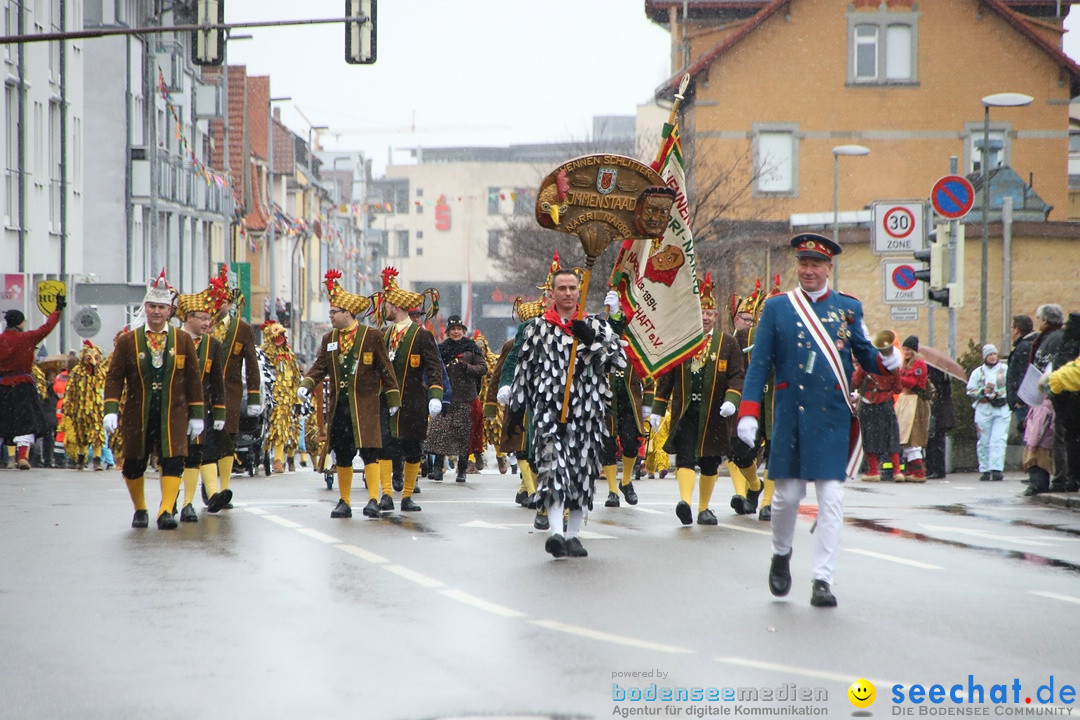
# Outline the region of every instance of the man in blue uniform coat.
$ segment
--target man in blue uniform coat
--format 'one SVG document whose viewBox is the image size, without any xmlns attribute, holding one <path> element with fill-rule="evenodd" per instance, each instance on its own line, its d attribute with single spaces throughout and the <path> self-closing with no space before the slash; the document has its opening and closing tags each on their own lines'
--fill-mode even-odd
<svg viewBox="0 0 1080 720">
<path fill-rule="evenodd" d="M 775 372 L 769 475 L 776 480 L 771 519 L 773 555 L 768 583 L 774 596 L 785 596 L 791 588 L 790 559 L 799 505 L 806 492 L 807 481 L 815 484 L 818 507 L 815 545 L 812 556 L 813 578 L 811 604 L 823 608 L 837 605 L 830 586 L 838 552 L 843 516 L 843 482 L 858 472 L 862 457 L 858 426 L 849 399 L 853 355 L 863 367 L 882 375 L 900 367 L 899 353 L 880 354 L 865 336 L 861 303 L 854 297 L 830 290 L 828 284 L 833 258 L 842 248 L 829 238 L 814 234 L 799 234 L 791 242 L 797 254 L 799 288 L 767 300 L 761 314 L 750 364 L 745 378 L 737 428 L 738 436 L 752 447 L 756 441 L 764 387 L 771 369 Z"/>
</svg>

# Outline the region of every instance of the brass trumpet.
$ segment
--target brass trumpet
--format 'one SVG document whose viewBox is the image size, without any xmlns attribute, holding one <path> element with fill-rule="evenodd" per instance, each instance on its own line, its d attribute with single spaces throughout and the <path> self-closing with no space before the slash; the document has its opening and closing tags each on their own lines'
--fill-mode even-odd
<svg viewBox="0 0 1080 720">
<path fill-rule="evenodd" d="M 887 356 L 891 355 L 894 351 L 894 344 L 896 337 L 895 333 L 890 330 L 882 330 L 875 333 L 870 340 L 872 344 L 882 355 Z"/>
</svg>

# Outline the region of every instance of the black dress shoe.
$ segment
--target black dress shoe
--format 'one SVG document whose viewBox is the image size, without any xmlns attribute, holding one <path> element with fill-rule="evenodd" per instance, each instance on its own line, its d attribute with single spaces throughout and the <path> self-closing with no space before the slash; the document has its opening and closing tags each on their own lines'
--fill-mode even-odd
<svg viewBox="0 0 1080 720">
<path fill-rule="evenodd" d="M 529 495 L 526 500 L 522 503 L 522 507 L 529 509 L 537 509 L 538 505 L 538 501 L 537 497 L 535 493 Z"/>
<path fill-rule="evenodd" d="M 610 507 L 615 508 L 620 507 L 620 500 L 618 495 L 613 492 L 609 492 L 607 498 L 605 502 L 605 507 Z"/>
<path fill-rule="evenodd" d="M 454 480 L 459 483 L 465 483 L 467 479 L 466 474 L 462 471 L 460 462 L 459 465 L 459 470 Z"/>
<path fill-rule="evenodd" d="M 209 498 L 207 505 L 207 511 L 210 513 L 216 513 L 227 506 L 231 506 L 231 501 L 233 494 L 229 488 L 218 492 Z"/>
<path fill-rule="evenodd" d="M 395 492 L 402 492 L 404 485 L 403 478 L 396 476 L 392 478 L 392 487 Z"/>
<path fill-rule="evenodd" d="M 757 510 L 759 498 L 762 492 L 763 488 L 759 488 L 758 490 L 748 490 L 744 503 L 743 514 L 754 514 Z"/>
<path fill-rule="evenodd" d="M 231 502 L 226 502 L 221 508 L 223 510 L 230 510 L 235 508 Z"/>
<path fill-rule="evenodd" d="M 760 508 L 758 512 L 758 517 L 759 521 L 771 521 L 771 505 L 767 505 Z"/>
<path fill-rule="evenodd" d="M 684 501 L 680 501 L 677 505 L 675 511 L 678 518 L 683 525 L 690 525 L 693 521 L 692 512 L 689 504 Z"/>
<path fill-rule="evenodd" d="M 180 516 L 180 522 L 197 522 L 198 518 L 192 504 L 188 503 L 181 509 Z"/>
<path fill-rule="evenodd" d="M 148 528 L 148 511 L 144 509 L 142 510 L 136 510 L 133 516 L 131 526 L 133 528 Z"/>
<path fill-rule="evenodd" d="M 333 518 L 352 518 L 352 511 L 350 505 L 340 498 L 339 502 L 331 512 L 330 517 Z"/>
<path fill-rule="evenodd" d="M 815 579 L 813 582 L 810 604 L 815 607 L 833 607 L 837 606 L 837 599 L 831 591 L 829 583 L 823 580 Z"/>
<path fill-rule="evenodd" d="M 535 529 L 545 531 L 550 529 L 550 523 L 546 513 L 538 511 L 535 517 L 533 525 Z"/>
<path fill-rule="evenodd" d="M 699 513 L 697 519 L 697 524 L 702 525 L 718 525 L 718 520 L 714 513 L 709 509 L 707 508 Z"/>
<path fill-rule="evenodd" d="M 379 509 L 383 511 L 390 511 L 394 510 L 394 503 L 392 497 L 388 494 L 384 494 L 381 498 L 378 505 Z"/>
<path fill-rule="evenodd" d="M 792 554 L 790 550 L 787 555 L 778 555 L 774 554 L 772 557 L 768 580 L 771 593 L 775 596 L 782 597 L 788 594 L 791 586 L 791 578 L 789 565 Z"/>
<path fill-rule="evenodd" d="M 567 553 L 567 544 L 562 534 L 557 534 L 549 535 L 545 543 L 545 551 L 557 558 L 565 557 Z"/>
<path fill-rule="evenodd" d="M 979 480 L 980 481 L 989 481 L 990 479 L 990 474 L 989 472 L 985 472 L 980 475 Z"/>
<path fill-rule="evenodd" d="M 990 476 L 990 481 L 1003 481 L 1004 477 L 1003 472 L 995 470 L 996 471 L 991 471 Z"/>
<path fill-rule="evenodd" d="M 520 490 L 515 496 L 514 500 L 515 504 L 523 506 L 528 497 L 528 493 L 524 490 Z"/>
<path fill-rule="evenodd" d="M 363 516 L 371 518 L 379 518 L 381 515 L 379 504 L 376 500 L 370 499 L 363 509 Z"/>
<path fill-rule="evenodd" d="M 566 540 L 565 546 L 567 556 L 572 557 L 587 557 L 588 553 L 577 536 Z"/>
<path fill-rule="evenodd" d="M 416 512 L 421 511 L 421 506 L 415 503 L 411 497 L 406 497 L 401 500 L 400 509 L 403 512 Z"/>
<path fill-rule="evenodd" d="M 628 503 L 635 506 L 638 502 L 638 496 L 632 482 L 630 482 L 620 486 L 620 490 Z"/>
<path fill-rule="evenodd" d="M 730 507 L 734 510 L 736 514 L 746 514 L 745 505 L 746 498 L 737 494 L 732 496 L 730 503 Z"/>
<path fill-rule="evenodd" d="M 1031 497 L 1041 493 L 1047 492 L 1050 488 L 1033 483 L 1029 483 L 1022 495 L 1026 497 Z"/>
<path fill-rule="evenodd" d="M 170 530 L 175 529 L 179 526 L 175 516 L 171 513 L 167 512 L 162 512 L 157 519 L 157 525 L 160 530 Z"/>
</svg>

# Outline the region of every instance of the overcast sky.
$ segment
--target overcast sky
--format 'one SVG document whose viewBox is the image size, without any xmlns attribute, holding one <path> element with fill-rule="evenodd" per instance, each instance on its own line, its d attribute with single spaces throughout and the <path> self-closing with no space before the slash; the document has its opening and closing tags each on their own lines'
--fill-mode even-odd
<svg viewBox="0 0 1080 720">
<path fill-rule="evenodd" d="M 592 115 L 632 113 L 668 75 L 669 34 L 646 19 L 642 0 L 548 0 L 538 3 L 515 0 L 381 0 L 378 5 L 378 58 L 374 66 L 349 65 L 344 62 L 344 30 L 341 24 L 236 31 L 254 35 L 253 39 L 231 41 L 228 47 L 229 64 L 245 64 L 250 75 L 270 75 L 273 96 L 291 96 L 292 102 L 281 103 L 283 122 L 305 138 L 310 124 L 331 126 L 322 136 L 324 149 L 363 149 L 373 160 L 379 175 L 391 147 L 462 145 L 503 145 L 515 143 L 584 140 L 591 132 Z M 227 22 L 340 17 L 345 12 L 342 0 L 230 0 L 226 4 Z"/>
<path fill-rule="evenodd" d="M 362 149 L 374 162 L 376 176 L 381 175 L 391 148 L 432 147 L 451 145 L 504 145 L 517 143 L 584 140 L 591 132 L 592 115 L 634 113 L 637 104 L 651 100 L 653 90 L 668 76 L 669 34 L 646 19 L 642 0 L 380 0 L 378 7 L 378 61 L 372 66 L 355 66 L 344 63 L 344 30 L 341 24 L 250 30 L 254 38 L 229 42 L 229 63 L 247 64 L 249 74 L 270 76 L 273 96 L 290 96 L 293 101 L 280 104 L 284 123 L 304 137 L 312 124 L 331 127 L 321 135 L 324 149 Z M 226 4 L 228 22 L 340 17 L 344 7 L 342 0 L 230 0 Z M 1066 35 L 1065 50 L 1071 57 L 1080 60 L 1080 9 L 1076 9 L 1065 25 L 1078 28 Z"/>
</svg>

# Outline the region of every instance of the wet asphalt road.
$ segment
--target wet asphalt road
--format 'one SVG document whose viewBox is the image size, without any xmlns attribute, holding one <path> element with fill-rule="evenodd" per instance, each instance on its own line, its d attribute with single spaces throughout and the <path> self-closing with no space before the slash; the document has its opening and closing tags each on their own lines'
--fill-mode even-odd
<svg viewBox="0 0 1080 720">
<path fill-rule="evenodd" d="M 422 481 L 421 513 L 361 518 L 364 490 L 355 490 L 353 520 L 329 519 L 337 495 L 313 472 L 233 479 L 236 508 L 172 531 L 130 529 L 131 505 L 118 472 L 0 471 L 0 718 L 493 718 L 603 718 L 633 707 L 663 717 L 701 717 L 763 708 L 782 718 L 786 707 L 809 707 L 817 717 L 852 717 L 847 687 L 861 677 L 878 686 L 872 716 L 894 716 L 891 685 L 975 683 L 1020 683 L 1020 703 L 1048 681 L 1080 687 L 1076 645 L 1080 596 L 1080 515 L 1021 499 L 1019 482 L 981 483 L 971 474 L 920 485 L 852 484 L 846 495 L 847 524 L 834 589 L 841 603 L 834 611 L 809 607 L 812 489 L 796 536 L 792 594 L 775 600 L 765 587 L 770 550 L 767 524 L 729 511 L 730 485 L 722 476 L 712 503 L 722 525 L 681 527 L 672 511 L 678 494 L 673 479 L 638 481 L 641 504 L 593 511 L 584 540 L 590 558 L 554 560 L 542 551 L 545 535 L 531 529 L 532 513 L 511 504 L 517 479 L 487 471 L 463 483 Z M 758 702 L 618 700 L 620 692 L 647 691 L 656 688 L 757 691 Z M 818 695 L 813 702 L 785 702 L 791 692 Z M 161 493 L 151 479 L 146 494 L 153 509 Z"/>
</svg>

